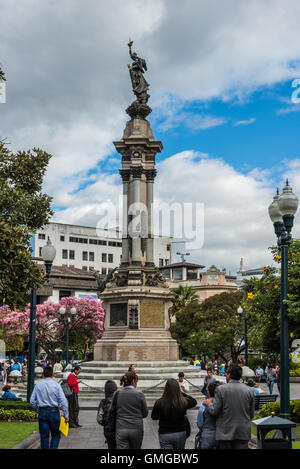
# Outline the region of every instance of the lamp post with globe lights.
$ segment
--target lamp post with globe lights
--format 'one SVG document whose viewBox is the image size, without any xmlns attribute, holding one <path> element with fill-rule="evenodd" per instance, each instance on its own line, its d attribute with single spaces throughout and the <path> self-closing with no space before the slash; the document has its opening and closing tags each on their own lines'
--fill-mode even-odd
<svg viewBox="0 0 300 469">
<path fill-rule="evenodd" d="M 34 287 L 31 292 L 30 297 L 30 314 L 29 337 L 28 369 L 27 396 L 27 401 L 29 402 L 34 387 L 34 383 L 36 350 L 36 315 L 37 293 L 37 289 Z M 52 244 L 48 236 L 47 244 L 41 248 L 41 256 L 45 264 L 46 276 L 47 281 L 49 280 L 52 266 L 56 253 L 56 249 Z"/>
<path fill-rule="evenodd" d="M 293 225 L 294 217 L 298 207 L 298 200 L 287 180 L 280 196 L 278 189 L 269 208 L 269 214 L 270 218 L 273 223 L 275 232 L 278 239 L 278 244 L 281 254 L 281 304 L 280 327 L 280 417 L 290 419 L 290 397 L 289 374 L 289 335 L 288 310 L 286 302 L 288 295 L 288 249 L 291 242 L 291 232 Z"/>
<path fill-rule="evenodd" d="M 71 323 L 74 323 L 77 311 L 75 307 L 76 306 L 72 306 L 69 313 L 67 311 L 65 307 L 61 306 L 59 310 L 61 316 L 60 321 L 61 323 L 65 324 L 66 328 L 66 367 L 68 363 L 69 347 L 69 327 Z"/>
<path fill-rule="evenodd" d="M 243 309 L 240 305 L 237 310 L 237 312 L 239 320 L 244 320 L 244 341 L 245 347 L 244 351 L 245 361 L 245 366 L 248 366 L 248 349 L 247 322 L 247 315 L 243 316 Z"/>
</svg>

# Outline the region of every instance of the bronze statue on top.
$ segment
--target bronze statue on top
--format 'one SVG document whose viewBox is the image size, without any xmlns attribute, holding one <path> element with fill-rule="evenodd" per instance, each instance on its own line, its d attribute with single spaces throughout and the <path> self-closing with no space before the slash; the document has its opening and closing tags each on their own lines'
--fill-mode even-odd
<svg viewBox="0 0 300 469">
<path fill-rule="evenodd" d="M 128 65 L 131 80 L 134 93 L 137 99 L 130 105 L 126 111 L 130 116 L 132 118 L 145 119 L 147 115 L 151 113 L 152 109 L 147 105 L 148 100 L 150 96 L 147 92 L 149 89 L 149 85 L 145 79 L 144 74 L 147 69 L 146 61 L 138 56 L 135 52 L 132 52 L 132 47 L 133 41 L 129 41 L 128 45 L 129 47 L 129 53 L 131 58 L 133 62 L 132 65 Z"/>
</svg>

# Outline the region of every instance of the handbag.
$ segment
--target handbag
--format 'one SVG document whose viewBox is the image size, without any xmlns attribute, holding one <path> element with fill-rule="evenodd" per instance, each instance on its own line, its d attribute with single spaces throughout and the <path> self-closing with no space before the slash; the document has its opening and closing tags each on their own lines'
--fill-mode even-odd
<svg viewBox="0 0 300 469">
<path fill-rule="evenodd" d="M 113 398 L 110 410 L 108 415 L 107 420 L 104 426 L 104 429 L 105 433 L 110 434 L 115 434 L 116 428 L 117 407 L 117 403 L 119 391 L 117 391 Z"/>
<path fill-rule="evenodd" d="M 191 428 L 189 420 L 187 416 L 186 415 L 184 416 L 185 424 L 186 438 L 189 438 L 191 434 Z"/>
<path fill-rule="evenodd" d="M 66 380 L 65 380 L 60 384 L 64 394 L 66 398 L 70 397 L 72 394 L 72 392 Z"/>
</svg>

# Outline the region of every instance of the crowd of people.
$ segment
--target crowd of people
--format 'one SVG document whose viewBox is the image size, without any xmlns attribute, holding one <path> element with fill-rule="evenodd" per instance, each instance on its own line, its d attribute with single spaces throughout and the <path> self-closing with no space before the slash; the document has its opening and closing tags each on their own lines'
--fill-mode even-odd
<svg viewBox="0 0 300 469">
<path fill-rule="evenodd" d="M 218 375 L 222 376 L 216 361 L 211 369 L 207 369 L 202 392 L 205 396 L 197 414 L 197 425 L 199 430 L 195 440 L 195 448 L 200 449 L 222 449 L 229 448 L 238 449 L 247 448 L 251 435 L 251 420 L 254 416 L 254 396 L 262 392 L 258 382 L 263 374 L 260 366 L 255 369 L 256 380 L 249 380 L 245 383 L 242 382 L 242 366 L 230 363 L 224 365 L 226 384 L 218 380 Z M 97 422 L 102 425 L 108 449 L 141 449 L 144 433 L 143 421 L 149 412 L 144 392 L 138 390 L 138 376 L 135 370 L 135 365 L 131 364 L 128 370 L 120 379 L 120 390 L 114 380 L 108 380 L 105 384 L 105 397 L 100 401 L 97 412 Z M 44 378 L 35 385 L 30 401 L 32 407 L 37 410 L 41 445 L 42 449 L 57 449 L 60 441 L 60 408 L 70 428 L 79 428 L 79 408 L 78 397 L 80 380 L 78 379 L 81 369 L 78 365 L 72 367 L 71 363 L 67 363 L 61 384 L 54 380 L 54 369 L 45 362 L 43 372 Z M 186 439 L 190 436 L 191 428 L 186 410 L 196 407 L 197 401 L 188 394 L 190 387 L 182 372 L 178 372 L 178 379 L 172 378 L 167 380 L 161 397 L 154 403 L 151 414 L 151 418 L 158 421 L 158 438 L 161 449 L 185 449 Z M 273 390 L 272 384 L 280 378 L 280 367 L 268 365 L 265 371 L 271 394 Z M 11 385 L 4 385 L 2 398 L 15 398 Z M 10 366 L 19 366 L 16 362 Z"/>
</svg>

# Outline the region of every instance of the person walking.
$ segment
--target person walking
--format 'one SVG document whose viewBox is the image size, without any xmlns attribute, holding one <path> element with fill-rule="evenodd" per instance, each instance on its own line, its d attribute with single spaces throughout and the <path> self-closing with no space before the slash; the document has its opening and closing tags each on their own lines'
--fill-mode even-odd
<svg viewBox="0 0 300 469">
<path fill-rule="evenodd" d="M 269 390 L 270 396 L 273 392 L 273 388 L 275 380 L 275 379 L 274 375 L 275 371 L 271 364 L 268 364 L 265 371 L 266 373 L 266 377 L 267 383 Z"/>
<path fill-rule="evenodd" d="M 146 402 L 145 395 L 140 391 L 136 389 L 138 381 L 138 376 L 133 372 L 126 372 L 120 381 L 120 385 L 123 386 L 123 389 L 116 391 L 113 397 L 111 409 L 115 404 L 116 408 L 116 449 L 140 449 L 142 444 L 144 432 L 143 423 L 143 419 L 147 417 L 148 413 L 148 408 Z"/>
<path fill-rule="evenodd" d="M 159 420 L 159 440 L 161 449 L 184 449 L 187 436 L 187 430 L 190 430 L 188 419 L 186 415 L 187 409 L 195 407 L 197 405 L 197 401 L 180 390 L 179 382 L 173 378 L 167 380 L 162 397 L 156 401 L 153 407 L 151 417 L 154 420 Z"/>
<path fill-rule="evenodd" d="M 208 413 L 205 405 L 201 404 L 199 410 L 197 418 L 197 424 L 199 431 L 197 441 L 197 449 L 216 449 L 217 445 L 216 440 L 216 417 Z M 208 395 L 214 402 L 215 390 L 218 386 L 223 383 L 215 382 L 208 385 Z"/>
<path fill-rule="evenodd" d="M 37 383 L 34 388 L 30 398 L 30 403 L 33 408 L 37 410 L 40 436 L 40 441 L 41 449 L 49 449 L 49 438 L 51 433 L 50 449 L 58 449 L 61 434 L 59 430 L 60 424 L 60 414 L 59 410 L 61 407 L 66 422 L 69 422 L 68 403 L 60 385 L 53 380 L 54 375 L 52 366 L 46 366 L 43 372 L 44 379 Z"/>
<path fill-rule="evenodd" d="M 104 427 L 104 435 L 109 449 L 116 449 L 116 443 L 115 434 L 109 433 L 106 428 L 106 424 L 108 419 L 109 412 L 114 394 L 117 389 L 117 384 L 112 380 L 108 380 L 105 384 L 104 390 L 105 394 L 105 398 L 100 401 L 98 408 L 97 415 L 97 419 L 98 423 Z"/>
<path fill-rule="evenodd" d="M 133 364 L 131 364 L 128 370 L 128 372 L 136 373 L 135 372 L 135 365 Z"/>
<path fill-rule="evenodd" d="M 240 382 L 242 374 L 242 368 L 238 365 L 233 364 L 227 371 L 226 378 L 227 384 L 216 388 L 214 400 L 208 399 L 202 403 L 207 406 L 207 413 L 212 416 L 216 417 L 216 437 L 219 449 L 247 449 L 249 441 L 251 437 L 251 420 L 254 416 L 254 394 L 251 389 Z"/>
<path fill-rule="evenodd" d="M 79 389 L 79 385 L 80 381 L 77 378 L 81 371 L 81 369 L 79 366 L 75 366 L 73 372 L 70 373 L 67 378 L 67 382 L 70 388 L 72 395 L 68 398 L 69 408 L 70 428 L 78 428 L 83 426 L 79 424 L 79 404 L 78 399 Z"/>
</svg>

